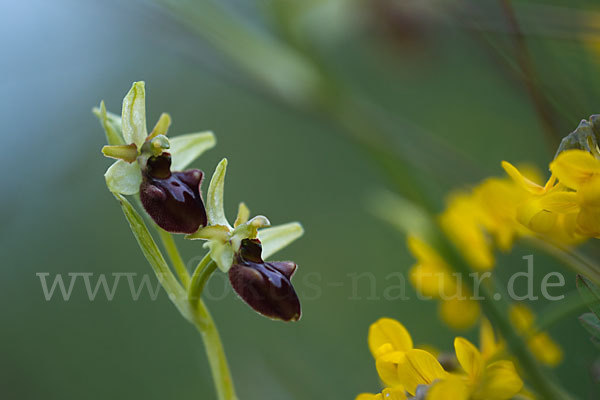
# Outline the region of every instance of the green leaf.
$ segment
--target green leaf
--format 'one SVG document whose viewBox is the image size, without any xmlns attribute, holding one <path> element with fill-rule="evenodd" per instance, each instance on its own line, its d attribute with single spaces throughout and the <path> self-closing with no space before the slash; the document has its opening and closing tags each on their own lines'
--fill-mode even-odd
<svg viewBox="0 0 600 400">
<path fill-rule="evenodd" d="M 296 222 L 286 224 L 259 230 L 258 233 L 258 237 L 262 245 L 262 257 L 265 261 L 270 256 L 288 245 L 303 235 L 304 230 L 300 223 Z"/>
<path fill-rule="evenodd" d="M 105 174 L 105 178 L 107 186 L 111 192 L 126 195 L 132 195 L 139 192 L 139 188 L 142 182 L 142 173 L 138 163 L 137 162 L 131 163 L 122 160 L 118 160 L 110 166 Z"/>
<path fill-rule="evenodd" d="M 227 164 L 227 160 L 225 157 L 218 165 L 215 170 L 211 179 L 207 194 L 207 200 L 206 204 L 208 221 L 210 225 L 222 225 L 231 228 L 225 216 L 224 207 L 224 181 L 226 173 Z"/>
<path fill-rule="evenodd" d="M 592 313 L 585 313 L 578 318 L 583 327 L 596 339 L 600 339 L 600 320 L 597 316 Z"/>
<path fill-rule="evenodd" d="M 172 164 L 171 169 L 174 171 L 182 171 L 190 164 L 206 151 L 212 148 L 216 145 L 216 140 L 214 134 L 211 132 L 202 132 L 200 133 L 196 133 L 181 135 L 169 139 L 170 143 L 170 149 L 169 151 L 172 156 Z"/>
<path fill-rule="evenodd" d="M 191 317 L 185 301 L 187 293 L 175 278 L 166 261 L 148 230 L 142 218 L 127 200 L 126 198 L 115 192 L 114 195 L 120 203 L 123 211 L 133 233 L 145 257 L 153 269 L 159 281 L 169 296 L 170 300 L 174 303 L 185 318 L 191 319 Z"/>
<path fill-rule="evenodd" d="M 124 141 L 128 144 L 134 143 L 140 150 L 148 135 L 147 133 L 145 109 L 145 82 L 135 82 L 123 101 L 122 112 L 122 129 Z"/>
<path fill-rule="evenodd" d="M 126 144 L 123 138 L 121 130 L 121 118 L 114 114 L 107 112 L 106 110 L 104 101 L 102 101 L 99 108 L 95 108 L 92 110 L 99 120 L 105 132 L 106 137 L 108 145 L 122 145 Z"/>
<path fill-rule="evenodd" d="M 583 299 L 596 316 L 600 317 L 600 288 L 584 276 L 582 275 L 577 275 L 576 280 L 576 284 L 580 294 Z"/>
</svg>

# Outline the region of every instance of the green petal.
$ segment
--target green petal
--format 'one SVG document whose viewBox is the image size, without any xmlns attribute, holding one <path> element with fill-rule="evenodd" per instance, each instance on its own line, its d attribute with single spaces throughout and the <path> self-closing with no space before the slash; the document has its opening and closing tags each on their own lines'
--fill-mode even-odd
<svg viewBox="0 0 600 400">
<path fill-rule="evenodd" d="M 119 160 L 111 165 L 105 174 L 106 183 L 110 191 L 114 193 L 119 193 L 125 195 L 132 195 L 138 193 L 142 178 L 141 170 L 138 163 L 128 163 L 122 160 Z"/>
<path fill-rule="evenodd" d="M 259 215 L 244 223 L 240 225 L 235 228 L 231 237 L 231 243 L 234 250 L 237 251 L 239 248 L 243 239 L 256 239 L 258 234 L 258 229 L 265 228 L 270 226 L 270 222 L 265 216 Z"/>
<path fill-rule="evenodd" d="M 105 132 L 108 144 L 111 145 L 121 145 L 126 144 L 122 136 L 121 127 L 121 118 L 114 114 L 107 112 L 104 101 L 102 101 L 99 108 L 95 108 L 92 110 L 99 120 Z"/>
<path fill-rule="evenodd" d="M 234 227 L 236 227 L 247 222 L 249 218 L 250 212 L 248 208 L 245 203 L 241 202 L 238 207 L 238 211 L 236 219 L 234 223 Z"/>
<path fill-rule="evenodd" d="M 142 80 L 141 82 L 135 82 L 123 101 L 122 114 L 122 125 L 123 137 L 127 144 L 135 143 L 139 150 L 148 136 L 147 131 L 145 109 L 145 84 Z"/>
<path fill-rule="evenodd" d="M 199 229 L 197 232 L 185 236 L 186 239 L 194 240 L 198 239 L 207 240 L 214 240 L 224 242 L 229 240 L 230 229 L 228 227 L 221 225 L 211 225 Z"/>
<path fill-rule="evenodd" d="M 170 141 L 170 152 L 172 156 L 172 165 L 171 167 L 173 171 L 182 171 L 191 163 L 206 151 L 215 146 L 216 142 L 215 135 L 211 132 L 202 132 L 200 133 L 196 133 L 181 135 L 169 139 Z"/>
<path fill-rule="evenodd" d="M 171 124 L 171 119 L 169 113 L 162 113 L 153 129 L 146 140 L 150 140 L 160 135 L 167 135 L 168 130 Z"/>
<path fill-rule="evenodd" d="M 296 222 L 290 223 L 260 230 L 258 233 L 258 237 L 262 244 L 262 255 L 263 259 L 267 259 L 271 255 L 285 247 L 303 235 L 304 230 L 300 223 Z"/>
<path fill-rule="evenodd" d="M 225 216 L 224 207 L 224 182 L 227 165 L 227 159 L 223 159 L 216 168 L 211 179 L 207 194 L 207 200 L 206 204 L 208 221 L 210 225 L 222 225 L 231 228 Z"/>
</svg>

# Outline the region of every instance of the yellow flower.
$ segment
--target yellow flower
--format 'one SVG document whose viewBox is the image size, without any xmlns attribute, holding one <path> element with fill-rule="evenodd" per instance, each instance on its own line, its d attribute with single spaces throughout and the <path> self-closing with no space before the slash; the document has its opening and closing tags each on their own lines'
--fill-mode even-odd
<svg viewBox="0 0 600 400">
<path fill-rule="evenodd" d="M 376 368 L 383 383 L 387 386 L 398 387 L 403 387 L 398 380 L 396 371 L 399 363 L 403 361 L 406 353 L 413 348 L 413 344 L 411 336 L 404 326 L 394 319 L 386 318 L 381 318 L 369 327 L 368 342 L 370 350 L 376 362 Z"/>
<path fill-rule="evenodd" d="M 523 226 L 517 222 L 517 207 L 524 199 L 526 195 L 525 191 L 511 180 L 507 179 L 493 178 L 489 178 L 473 189 L 474 195 L 477 201 L 477 205 L 481 208 L 481 223 L 489 233 L 493 235 L 495 242 L 501 250 L 508 251 L 512 245 L 515 236 L 524 231 Z"/>
<path fill-rule="evenodd" d="M 553 367 L 558 365 L 562 361 L 563 355 L 562 350 L 556 342 L 554 342 L 547 332 L 538 332 L 535 326 L 535 316 L 531 310 L 526 306 L 521 304 L 513 304 L 509 309 L 509 316 L 512 323 L 520 334 L 526 338 L 529 349 L 540 362 Z"/>
<path fill-rule="evenodd" d="M 466 339 L 457 336 L 454 343 L 457 360 L 465 372 L 465 375 L 452 375 L 434 384 L 427 395 L 426 400 L 441 400 L 450 398 L 454 400 L 466 399 L 477 400 L 505 400 L 510 399 L 522 389 L 523 383 L 516 371 L 512 362 L 504 360 L 497 361 L 487 364 L 485 359 L 476 347 Z"/>
<path fill-rule="evenodd" d="M 410 394 L 414 396 L 419 385 L 430 385 L 436 381 L 444 379 L 448 377 L 449 373 L 444 370 L 441 365 L 435 357 L 426 351 L 418 349 L 412 349 L 406 353 L 404 360 L 398 366 L 397 375 L 405 390 Z"/>
<path fill-rule="evenodd" d="M 479 318 L 481 313 L 480 306 L 477 300 L 470 299 L 470 295 L 466 294 L 466 290 L 463 290 L 464 294 L 460 297 L 441 301 L 438 309 L 439 315 L 442 321 L 455 330 L 467 330 L 475 324 Z"/>
<path fill-rule="evenodd" d="M 571 189 L 570 194 L 578 206 L 577 210 L 576 226 L 577 232 L 588 237 L 600 237 L 600 160 L 596 159 L 591 153 L 581 150 L 568 150 L 560 153 L 557 157 L 550 165 L 550 169 L 557 177 L 561 183 Z"/>
<path fill-rule="evenodd" d="M 431 246 L 419 239 L 413 236 L 409 236 L 407 241 L 409 250 L 417 260 L 417 264 L 412 267 L 409 274 L 410 280 L 415 289 L 426 296 L 438 298 L 443 294 L 449 296 L 456 292 L 456 285 L 455 281 L 452 277 L 450 269 L 444 261 Z"/>
<path fill-rule="evenodd" d="M 475 200 L 475 197 L 469 193 L 456 193 L 450 196 L 447 207 L 440 217 L 441 224 L 445 232 L 463 254 L 473 269 L 480 270 L 488 270 L 492 268 L 494 264 L 494 259 L 490 241 L 484 230 L 481 222 L 482 218 L 482 211 Z"/>
<path fill-rule="evenodd" d="M 483 359 L 487 361 L 492 360 L 504 351 L 505 347 L 505 343 L 497 338 L 494 332 L 494 330 L 490 322 L 486 318 L 482 318 L 481 321 L 479 338 L 480 350 L 482 354 Z"/>
<path fill-rule="evenodd" d="M 377 394 L 364 393 L 360 394 L 356 397 L 356 400 L 406 400 L 407 398 L 405 392 L 401 389 L 397 389 L 385 388 L 381 393 Z"/>
<path fill-rule="evenodd" d="M 425 350 L 412 348 L 413 344 L 411 336 L 403 325 L 394 319 L 382 318 L 370 326 L 368 340 L 371 351 L 377 361 L 384 359 L 387 364 L 383 370 L 379 364 L 377 369 L 381 379 L 387 387 L 379 394 L 362 393 L 355 400 L 405 400 L 407 395 L 420 397 L 422 392 L 427 392 L 425 400 L 444 400 L 448 399 L 459 400 L 508 400 L 521 391 L 523 384 L 511 361 L 502 360 L 491 362 L 490 359 L 497 355 L 503 345 L 496 340 L 493 330 L 486 320 L 482 321 L 481 338 L 482 353 L 465 338 L 457 337 L 454 343 L 456 358 L 464 373 L 457 374 L 447 372 L 433 354 Z M 387 358 L 394 354 L 395 362 L 390 362 Z"/>
<path fill-rule="evenodd" d="M 507 173 L 524 191 L 525 196 L 516 207 L 517 219 L 521 224 L 532 231 L 545 237 L 549 240 L 560 243 L 570 244 L 580 240 L 575 231 L 575 221 L 579 208 L 575 193 L 567 189 L 562 183 L 557 184 L 557 175 L 553 174 L 543 187 L 525 176 L 510 163 L 503 161 L 502 165 Z"/>
<path fill-rule="evenodd" d="M 456 278 L 452 275 L 449 267 L 433 248 L 426 243 L 415 237 L 409 235 L 408 242 L 408 247 L 417 260 L 417 264 L 411 268 L 409 278 L 415 289 L 424 295 L 441 300 L 438 309 L 440 317 L 449 327 L 458 330 L 466 330 L 476 323 L 480 314 L 480 307 L 477 301 L 471 299 L 471 292 L 464 288 L 457 286 Z"/>
</svg>

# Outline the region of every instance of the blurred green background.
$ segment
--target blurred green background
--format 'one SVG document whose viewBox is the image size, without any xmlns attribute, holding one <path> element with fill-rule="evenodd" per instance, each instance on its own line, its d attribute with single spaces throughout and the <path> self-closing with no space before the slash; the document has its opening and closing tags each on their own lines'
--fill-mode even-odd
<svg viewBox="0 0 600 400">
<path fill-rule="evenodd" d="M 266 214 L 274 224 L 300 220 L 307 234 L 275 258 L 295 260 L 300 266 L 294 281 L 304 308 L 300 323 L 275 323 L 256 314 L 235 297 L 221 274 L 211 280 L 209 305 L 220 329 L 239 395 L 243 399 L 352 399 L 358 392 L 379 390 L 376 372 L 366 344 L 367 326 L 381 316 L 396 317 L 408 327 L 417 343 L 428 343 L 450 351 L 454 335 L 437 320 L 435 302 L 383 300 L 388 275 L 412 266 L 402 235 L 369 212 L 368 193 L 390 186 L 382 171 L 321 104 L 289 99 L 259 81 L 216 43 L 244 54 L 247 44 L 199 27 L 194 21 L 208 2 L 173 2 L 167 5 L 145 1 L 29 0 L 0 4 L 2 154 L 0 250 L 2 255 L 0 353 L 0 397 L 7 399 L 165 399 L 213 399 L 213 386 L 199 335 L 180 315 L 162 292 L 155 302 L 144 296 L 134 302 L 124 284 L 111 302 L 101 294 L 92 302 L 80 281 L 68 302 L 57 296 L 46 302 L 36 273 L 92 272 L 96 274 L 126 272 L 151 273 L 117 205 L 105 186 L 103 175 L 110 162 L 99 153 L 105 137 L 90 109 L 104 99 L 109 110 L 119 113 L 121 101 L 133 81 L 146 80 L 148 123 L 152 124 L 164 110 L 173 117 L 172 135 L 210 129 L 216 133 L 219 145 L 194 164 L 210 174 L 221 157 L 229 157 L 225 204 L 230 217 L 242 199 L 254 213 Z M 276 30 L 275 16 L 294 23 L 287 33 L 303 47 L 368 108 L 386 132 L 390 152 L 405 156 L 422 171 L 415 176 L 442 210 L 444 193 L 501 171 L 500 161 L 531 162 L 543 169 L 553 155 L 553 129 L 565 136 L 581 119 L 600 111 L 594 23 L 590 2 L 571 2 L 568 9 L 550 7 L 550 2 L 515 2 L 535 74 L 534 81 L 552 118 L 550 129 L 541 122 L 527 87 L 511 31 L 496 2 L 428 1 L 377 1 L 360 3 L 326 0 L 305 2 L 303 7 L 292 1 L 224 2 L 225 12 L 235 14 L 250 30 L 283 42 L 285 30 Z M 588 373 L 596 353 L 574 315 L 550 331 L 565 349 L 566 359 L 555 372 L 562 383 L 582 398 L 598 398 Z M 521 258 L 532 250 L 518 245 L 511 255 L 500 256 L 499 273 L 504 277 L 527 266 Z M 268 76 L 281 75 L 289 88 L 302 84 L 282 66 L 257 56 L 258 69 Z M 565 271 L 568 292 L 574 288 L 574 276 L 552 260 L 540 256 L 535 260 L 541 271 Z M 372 295 L 369 281 L 360 280 L 356 295 L 351 276 L 367 271 L 375 276 L 376 296 Z M 186 260 L 192 260 L 204 251 L 198 243 L 181 243 Z M 548 305 L 541 301 L 530 304 L 539 311 Z M 376 135 L 367 129 L 364 138 Z"/>
</svg>

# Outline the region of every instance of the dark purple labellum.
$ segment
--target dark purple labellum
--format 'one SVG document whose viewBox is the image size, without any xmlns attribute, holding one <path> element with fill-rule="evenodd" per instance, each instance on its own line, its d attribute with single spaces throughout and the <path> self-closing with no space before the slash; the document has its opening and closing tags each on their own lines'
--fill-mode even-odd
<svg viewBox="0 0 600 400">
<path fill-rule="evenodd" d="M 292 262 L 264 262 L 261 257 L 262 247 L 258 240 L 244 239 L 234 262 L 229 271 L 229 278 L 233 288 L 241 298 L 257 312 L 272 319 L 279 319 L 285 321 L 297 321 L 301 315 L 300 301 L 290 281 L 291 277 L 296 269 L 296 264 Z"/>
<path fill-rule="evenodd" d="M 170 172 L 171 158 L 167 152 L 162 155 L 150 158 L 146 166 L 142 183 L 140 187 L 140 199 L 145 210 L 158 225 L 166 231 L 174 233 L 194 233 L 202 226 L 207 226 L 207 217 L 200 190 L 203 175 L 202 171 L 195 169 L 179 172 Z"/>
</svg>

